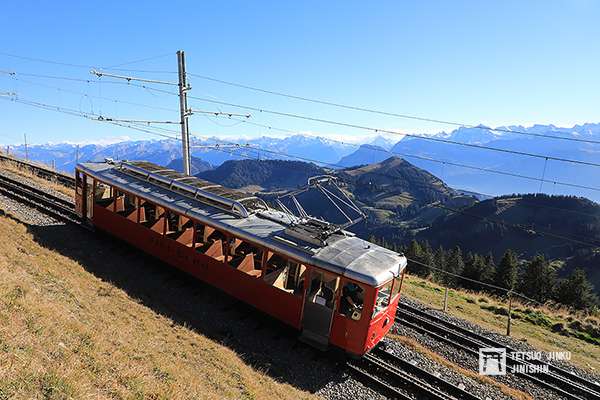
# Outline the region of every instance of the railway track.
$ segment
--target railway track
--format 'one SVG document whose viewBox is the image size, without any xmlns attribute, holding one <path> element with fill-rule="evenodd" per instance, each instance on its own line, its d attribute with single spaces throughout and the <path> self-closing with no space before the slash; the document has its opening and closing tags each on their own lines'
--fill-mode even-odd
<svg viewBox="0 0 600 400">
<path fill-rule="evenodd" d="M 52 169 L 43 164 L 27 160 L 19 159 L 19 158 L 4 154 L 0 154 L 0 161 L 8 161 L 28 169 L 37 175 L 41 177 L 61 184 L 71 188 L 75 188 L 75 178 L 72 176 Z"/>
<path fill-rule="evenodd" d="M 361 359 L 347 364 L 350 369 L 364 381 L 376 387 L 392 398 L 404 399 L 459 400 L 477 400 L 478 397 L 451 383 L 395 355 L 377 347 Z M 414 397 L 408 394 L 414 394 Z"/>
<path fill-rule="evenodd" d="M 532 365 L 543 369 L 540 373 L 528 373 L 518 371 L 515 373 L 541 386 L 554 391 L 568 399 L 577 400 L 600 399 L 600 385 L 585 378 L 559 367 L 540 360 L 521 360 L 511 356 L 511 352 L 516 352 L 516 350 L 490 338 L 476 333 L 412 306 L 402 304 L 398 311 L 396 320 L 401 324 L 458 348 L 475 357 L 479 357 L 479 349 L 487 347 L 500 348 L 506 348 L 507 356 L 507 366 L 509 370 L 516 367 Z M 543 368 L 547 368 L 547 372 L 544 372 Z"/>
<path fill-rule="evenodd" d="M 73 202 L 63 199 L 31 186 L 22 183 L 22 182 L 0 175 L 0 193 L 41 211 L 59 220 L 73 223 L 80 224 L 80 219 L 75 210 Z"/>
</svg>

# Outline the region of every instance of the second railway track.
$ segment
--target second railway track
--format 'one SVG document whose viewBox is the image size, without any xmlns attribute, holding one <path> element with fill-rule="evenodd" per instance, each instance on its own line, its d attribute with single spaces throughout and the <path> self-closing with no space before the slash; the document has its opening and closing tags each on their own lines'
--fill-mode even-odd
<svg viewBox="0 0 600 400">
<path fill-rule="evenodd" d="M 80 220 L 75 210 L 73 202 L 64 199 L 44 191 L 11 178 L 0 175 L 0 193 L 12 198 L 31 207 L 39 210 L 59 220 L 75 223 L 79 223 Z"/>
<path fill-rule="evenodd" d="M 348 363 L 348 367 L 360 378 L 375 386 L 393 398 L 405 399 L 458 400 L 478 400 L 477 396 L 450 382 L 378 347 L 374 349 L 360 360 Z M 415 394 L 414 398 L 407 393 Z"/>
<path fill-rule="evenodd" d="M 515 350 L 499 342 L 438 317 L 420 309 L 403 303 L 398 310 L 397 319 L 399 323 L 412 329 L 458 348 L 478 358 L 479 349 L 488 347 L 501 348 L 506 348 L 507 354 L 507 366 L 532 365 L 547 368 L 549 372 L 533 373 L 517 372 L 517 374 L 541 386 L 556 392 L 565 398 L 575 400 L 600 399 L 600 385 L 585 378 L 557 366 L 536 360 L 526 361 L 510 357 L 510 353 Z"/>
<path fill-rule="evenodd" d="M 75 178 L 72 176 L 62 172 L 56 171 L 42 164 L 33 161 L 25 160 L 5 154 L 0 154 L 0 160 L 15 164 L 21 167 L 29 170 L 38 176 L 61 184 L 70 188 L 75 188 Z"/>
</svg>

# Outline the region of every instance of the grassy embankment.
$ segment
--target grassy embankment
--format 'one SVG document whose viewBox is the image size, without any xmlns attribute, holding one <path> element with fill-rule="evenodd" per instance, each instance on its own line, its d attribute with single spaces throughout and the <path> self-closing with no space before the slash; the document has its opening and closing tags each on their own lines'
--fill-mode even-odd
<svg viewBox="0 0 600 400">
<path fill-rule="evenodd" d="M 246 364 L 234 351 L 154 311 L 118 288 L 100 279 L 74 260 L 42 246 L 36 242 L 25 226 L 5 217 L 0 217 L 0 333 L 0 399 L 69 399 L 73 398 L 122 399 L 236 398 L 254 399 L 271 398 L 311 398 L 310 394 L 279 382 Z"/>
<path fill-rule="evenodd" d="M 548 307 L 531 307 L 513 300 L 512 336 L 521 340 L 525 341 L 541 351 L 571 351 L 574 365 L 600 372 L 600 319 L 596 316 L 590 316 L 570 312 L 565 309 L 555 309 Z M 449 290 L 448 310 L 450 314 L 482 326 L 487 329 L 501 333 L 506 333 L 507 313 L 507 304 L 493 297 L 461 290 Z M 416 299 L 434 308 L 441 309 L 443 305 L 444 288 L 430 281 L 414 276 L 408 276 L 403 287 L 405 295 Z"/>
</svg>

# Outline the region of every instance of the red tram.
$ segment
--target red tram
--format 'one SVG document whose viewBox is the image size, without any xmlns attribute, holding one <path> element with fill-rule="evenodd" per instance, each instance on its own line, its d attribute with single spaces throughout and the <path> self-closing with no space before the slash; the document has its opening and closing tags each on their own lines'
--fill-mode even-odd
<svg viewBox="0 0 600 400">
<path fill-rule="evenodd" d="M 358 238 L 348 231 L 332 229 L 330 224 L 321 220 L 308 218 L 290 224 L 289 214 L 270 208 L 259 198 L 146 162 L 107 162 L 81 163 L 76 168 L 76 209 L 86 223 L 126 241 L 146 252 L 212 285 L 299 330 L 302 339 L 320 348 L 334 345 L 354 355 L 363 355 L 379 342 L 393 325 L 406 265 L 406 257 Z"/>
</svg>

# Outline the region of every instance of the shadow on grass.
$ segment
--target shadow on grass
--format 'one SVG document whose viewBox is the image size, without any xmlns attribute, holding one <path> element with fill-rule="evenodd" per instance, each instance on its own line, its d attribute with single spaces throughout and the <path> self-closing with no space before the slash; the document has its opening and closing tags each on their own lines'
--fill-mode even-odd
<svg viewBox="0 0 600 400">
<path fill-rule="evenodd" d="M 281 323 L 216 289 L 195 279 L 115 238 L 99 232 L 89 232 L 72 225 L 56 225 L 52 226 L 28 226 L 29 231 L 40 245 L 57 252 L 81 264 L 85 270 L 123 290 L 131 297 L 160 314 L 232 349 L 248 364 L 277 380 L 286 382 L 302 390 L 314 392 L 329 383 L 344 379 L 340 357 L 330 357 L 331 354 L 323 354 L 297 341 L 297 332 Z"/>
</svg>

